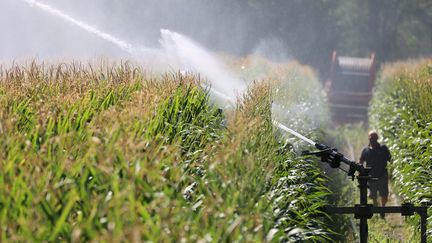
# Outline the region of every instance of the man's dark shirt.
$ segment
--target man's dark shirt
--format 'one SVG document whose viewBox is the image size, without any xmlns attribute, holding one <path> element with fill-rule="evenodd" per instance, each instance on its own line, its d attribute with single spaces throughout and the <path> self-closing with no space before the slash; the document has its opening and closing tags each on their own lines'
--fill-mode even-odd
<svg viewBox="0 0 432 243">
<path fill-rule="evenodd" d="M 387 173 L 387 162 L 391 159 L 391 155 L 386 145 L 379 145 L 378 147 L 374 149 L 369 146 L 365 147 L 362 151 L 360 159 L 360 161 L 366 161 L 367 165 L 367 167 L 371 167 L 370 175 L 374 178 L 379 178 L 385 176 Z"/>
</svg>

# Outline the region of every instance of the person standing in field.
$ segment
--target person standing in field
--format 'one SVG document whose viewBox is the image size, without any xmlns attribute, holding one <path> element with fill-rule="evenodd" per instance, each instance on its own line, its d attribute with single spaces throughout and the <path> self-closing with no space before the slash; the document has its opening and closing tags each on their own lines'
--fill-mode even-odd
<svg viewBox="0 0 432 243">
<path fill-rule="evenodd" d="M 385 206 L 388 200 L 389 189 L 388 188 L 388 178 L 387 165 L 391 159 L 391 155 L 389 150 L 386 145 L 381 145 L 378 141 L 378 134 L 374 131 L 370 131 L 368 135 L 369 145 L 362 150 L 359 163 L 363 165 L 366 161 L 366 166 L 371 168 L 369 175 L 372 177 L 368 182 L 369 186 L 369 196 L 373 201 L 374 206 L 378 206 L 378 192 L 381 199 L 382 206 Z M 381 216 L 383 218 L 386 216 L 382 213 Z"/>
</svg>

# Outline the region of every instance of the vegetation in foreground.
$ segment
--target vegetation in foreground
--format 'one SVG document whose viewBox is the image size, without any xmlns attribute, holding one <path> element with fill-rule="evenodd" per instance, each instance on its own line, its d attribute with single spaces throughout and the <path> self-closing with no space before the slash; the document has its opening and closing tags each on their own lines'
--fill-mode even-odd
<svg viewBox="0 0 432 243">
<path fill-rule="evenodd" d="M 255 84 L 232 111 L 223 112 L 210 104 L 208 95 L 199 85 L 200 80 L 192 75 L 169 74 L 156 79 L 145 77 L 142 70 L 126 63 L 117 65 L 87 66 L 77 63 L 53 65 L 33 63 L 24 66 L 0 67 L 0 235 L 2 241 L 119 241 L 221 241 L 230 240 L 249 241 L 304 240 L 320 242 L 330 239 L 331 233 L 318 209 L 325 204 L 328 190 L 324 185 L 325 179 L 315 163 L 296 157 L 290 144 L 281 144 L 274 133 L 271 120 L 269 87 L 264 84 Z"/>
<path fill-rule="evenodd" d="M 384 67 L 373 98 L 370 113 L 370 123 L 379 130 L 393 154 L 393 161 L 391 165 L 392 179 L 397 191 L 404 201 L 408 201 L 417 204 L 425 203 L 431 206 L 432 200 L 432 111 L 432 59 L 412 61 L 390 64 Z M 432 207 L 428 211 L 428 239 L 432 238 Z M 412 223 L 418 225 L 419 219 L 415 217 Z"/>
</svg>

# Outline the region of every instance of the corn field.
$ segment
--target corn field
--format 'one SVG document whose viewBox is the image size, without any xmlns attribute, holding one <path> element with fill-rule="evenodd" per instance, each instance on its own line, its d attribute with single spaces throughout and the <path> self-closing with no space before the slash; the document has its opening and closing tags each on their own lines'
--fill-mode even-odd
<svg viewBox="0 0 432 243">
<path fill-rule="evenodd" d="M 36 61 L 25 64 L 16 64 L 0 67 L 0 241 L 65 241 L 74 242 L 89 241 L 174 242 L 197 241 L 203 242 L 224 241 L 306 241 L 319 242 L 331 239 L 330 219 L 318 210 L 328 203 L 327 196 L 330 192 L 325 185 L 327 180 L 314 161 L 296 156 L 291 144 L 283 142 L 272 126 L 271 115 L 272 91 L 267 82 L 256 82 L 231 110 L 222 110 L 210 103 L 208 91 L 202 88 L 200 77 L 189 74 L 171 73 L 151 76 L 139 67 L 127 62 L 115 63 L 84 64 L 79 62 L 50 64 Z"/>
</svg>

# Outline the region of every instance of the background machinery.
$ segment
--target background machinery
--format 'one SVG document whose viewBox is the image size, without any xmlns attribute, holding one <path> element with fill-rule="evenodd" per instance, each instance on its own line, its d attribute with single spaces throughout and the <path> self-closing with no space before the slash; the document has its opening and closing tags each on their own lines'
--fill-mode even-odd
<svg viewBox="0 0 432 243">
<path fill-rule="evenodd" d="M 374 84 L 376 69 L 375 54 L 373 53 L 367 58 L 340 56 L 334 50 L 332 57 L 332 62 L 330 76 L 326 83 L 326 90 L 328 102 L 330 106 L 332 119 L 336 123 L 340 124 L 343 123 L 363 121 L 367 122 L 368 107 L 372 94 L 372 89 Z"/>
</svg>

